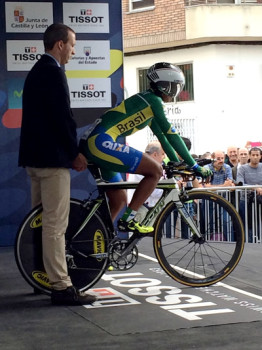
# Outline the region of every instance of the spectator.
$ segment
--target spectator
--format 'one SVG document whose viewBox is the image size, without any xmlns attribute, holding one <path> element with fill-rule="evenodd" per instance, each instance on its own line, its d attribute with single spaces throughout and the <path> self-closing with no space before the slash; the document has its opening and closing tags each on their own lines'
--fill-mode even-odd
<svg viewBox="0 0 262 350">
<path fill-rule="evenodd" d="M 240 166 L 246 164 L 248 162 L 249 156 L 248 149 L 246 148 L 241 148 L 239 149 L 238 150 L 238 164 L 232 168 L 232 173 L 234 181 L 238 180 L 237 179 L 237 172 Z"/>
<path fill-rule="evenodd" d="M 261 149 L 257 147 L 250 148 L 249 154 L 250 162 L 241 166 L 238 170 L 237 177 L 237 182 L 241 182 L 245 185 L 262 185 L 262 165 L 260 161 L 262 153 Z M 248 217 L 248 224 L 247 222 L 248 230 L 248 241 L 253 242 L 252 234 L 253 236 L 252 228 L 252 224 L 250 216 L 252 208 L 252 204 L 254 201 L 254 192 L 257 197 L 262 195 L 262 187 L 258 187 L 260 188 L 255 188 L 255 192 L 249 191 L 248 195 L 248 199 L 246 202 L 244 193 L 241 194 L 240 201 L 240 214 L 242 218 L 244 225 L 246 224 L 246 213 L 248 214 L 247 219 Z"/>
<path fill-rule="evenodd" d="M 231 168 L 237 165 L 238 163 L 238 150 L 236 146 L 229 146 L 227 150 L 227 156 L 225 158 L 225 163 L 229 165 Z"/>
<path fill-rule="evenodd" d="M 210 183 L 205 184 L 205 187 L 225 187 L 234 186 L 231 167 L 227 164 L 225 164 L 225 155 L 223 151 L 219 150 L 216 151 L 212 153 L 211 158 L 216 160 L 212 163 L 207 165 L 205 165 L 205 167 L 210 169 L 213 173 L 213 177 Z"/>
<path fill-rule="evenodd" d="M 201 155 L 200 159 L 211 159 L 211 152 L 208 151 L 206 152 L 205 153 Z"/>
<path fill-rule="evenodd" d="M 216 160 L 212 163 L 204 166 L 210 169 L 213 173 L 213 177 L 210 183 L 205 184 L 205 187 L 225 187 L 234 186 L 231 167 L 227 164 L 225 164 L 225 156 L 224 152 L 220 150 L 217 150 L 211 154 L 212 158 Z M 224 210 L 223 215 L 223 221 L 220 226 L 223 227 L 223 235 L 217 239 L 222 240 L 234 240 L 232 229 L 231 231 L 231 235 L 232 236 L 228 237 L 229 232 L 228 229 L 228 225 L 227 214 Z M 215 216 L 218 221 L 221 214 L 217 212 L 217 208 L 214 208 L 210 202 L 209 211 L 209 215 L 211 223 L 212 228 L 212 221 Z M 202 210 L 204 211 L 208 209 L 203 207 Z M 221 195 L 226 196 L 226 192 Z"/>
<path fill-rule="evenodd" d="M 70 96 L 65 73 L 61 66 L 67 63 L 71 56 L 75 54 L 75 31 L 63 24 L 53 24 L 46 29 L 44 36 L 44 43 L 45 53 L 36 63 L 28 74 L 23 88 L 23 108 L 19 155 L 19 166 L 25 167 L 28 174 L 31 178 L 31 189 L 32 207 L 42 203 L 43 208 L 42 219 L 42 237 L 43 263 L 52 287 L 51 294 L 52 304 L 63 305 L 69 305 L 90 304 L 97 299 L 93 296 L 79 291 L 74 287 L 68 274 L 65 251 L 65 233 L 67 229 L 70 205 L 70 168 L 80 171 L 85 170 L 87 166 L 86 158 L 80 153 L 77 145 L 76 126 L 70 106 Z"/>
</svg>

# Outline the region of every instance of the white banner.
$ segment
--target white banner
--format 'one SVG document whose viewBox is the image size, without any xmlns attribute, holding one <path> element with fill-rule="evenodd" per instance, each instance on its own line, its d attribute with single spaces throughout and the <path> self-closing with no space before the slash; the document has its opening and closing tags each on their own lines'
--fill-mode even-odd
<svg viewBox="0 0 262 350">
<path fill-rule="evenodd" d="M 33 66 L 41 57 L 44 52 L 43 42 L 39 40 L 7 40 L 6 44 L 7 48 L 6 53 L 7 51 L 7 71 L 30 71 Z"/>
<path fill-rule="evenodd" d="M 109 33 L 109 9 L 107 3 L 63 3 L 63 23 L 67 25 L 73 29 L 77 33 Z"/>
<path fill-rule="evenodd" d="M 5 2 L 6 20 L 6 32 L 32 32 L 30 33 L 39 32 L 45 32 L 48 26 L 53 23 L 53 6 L 52 2 Z"/>
<path fill-rule="evenodd" d="M 68 79 L 68 82 L 70 91 L 71 107 L 74 108 L 91 108 L 98 107 L 96 108 L 105 107 L 111 107 L 111 78 L 96 78 L 84 79 L 74 78 L 72 79 Z"/>
<path fill-rule="evenodd" d="M 66 67 L 67 70 L 110 70 L 110 41 L 106 40 L 85 41 L 77 40 L 76 42 L 75 49 L 76 53 L 69 62 Z"/>
</svg>

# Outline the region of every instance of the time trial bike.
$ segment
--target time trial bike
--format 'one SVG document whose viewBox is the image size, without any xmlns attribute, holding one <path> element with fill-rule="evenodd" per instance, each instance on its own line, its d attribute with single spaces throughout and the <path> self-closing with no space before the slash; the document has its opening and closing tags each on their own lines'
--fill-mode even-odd
<svg viewBox="0 0 262 350">
<path fill-rule="evenodd" d="M 212 192 L 178 185 L 177 177 L 186 182 L 193 180 L 197 174 L 183 163 L 170 163 L 164 167 L 167 178 L 160 181 L 156 187 L 163 190 L 162 194 L 156 205 L 148 210 L 141 219 L 142 224 L 155 227 L 152 235 L 154 251 L 159 264 L 166 273 L 177 282 L 194 287 L 207 286 L 222 280 L 232 272 L 240 260 L 244 246 L 244 228 L 240 217 L 233 205 L 220 195 Z M 98 282 L 109 266 L 113 266 L 115 270 L 125 270 L 134 266 L 138 259 L 138 252 L 137 243 L 147 235 L 134 233 L 126 240 L 119 239 L 111 218 L 106 191 L 116 189 L 135 189 L 138 183 L 124 181 L 115 183 L 108 183 L 103 180 L 99 168 L 93 164 L 89 164 L 88 168 L 95 179 L 97 195 L 95 199 L 90 198 L 83 201 L 71 198 L 70 205 L 69 223 L 66 233 L 66 256 L 68 271 L 74 285 L 80 290 L 85 291 Z M 42 208 L 40 204 L 28 214 L 23 221 L 18 231 L 15 246 L 15 256 L 18 267 L 25 280 L 37 291 L 50 294 L 51 286 L 43 265 L 41 236 L 42 232 Z"/>
</svg>

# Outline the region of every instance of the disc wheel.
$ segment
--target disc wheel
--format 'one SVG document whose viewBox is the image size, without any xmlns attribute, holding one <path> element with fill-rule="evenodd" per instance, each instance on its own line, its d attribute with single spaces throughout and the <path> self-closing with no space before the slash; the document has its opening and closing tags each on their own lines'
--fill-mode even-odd
<svg viewBox="0 0 262 350">
<path fill-rule="evenodd" d="M 70 206 L 69 224 L 65 235 L 66 241 L 66 257 L 68 268 L 68 273 L 71 278 L 73 285 L 80 290 L 85 290 L 89 288 L 99 280 L 103 274 L 108 264 L 108 233 L 102 220 L 96 212 L 86 226 L 77 234 L 76 234 L 89 212 L 88 207 L 83 206 L 83 202 L 75 199 L 70 199 Z M 15 244 L 15 257 L 17 265 L 22 275 L 25 279 L 36 291 L 40 291 L 46 294 L 51 294 L 51 287 L 48 276 L 45 271 L 42 258 L 42 206 L 38 206 L 29 213 L 19 228 Z"/>
</svg>

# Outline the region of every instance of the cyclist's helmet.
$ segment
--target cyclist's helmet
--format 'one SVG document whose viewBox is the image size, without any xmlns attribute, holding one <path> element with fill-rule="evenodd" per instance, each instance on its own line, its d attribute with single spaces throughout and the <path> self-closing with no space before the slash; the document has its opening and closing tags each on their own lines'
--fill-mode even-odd
<svg viewBox="0 0 262 350">
<path fill-rule="evenodd" d="M 185 80 L 183 72 L 176 66 L 169 63 L 164 62 L 160 62 L 155 64 L 148 69 L 147 76 L 150 82 L 150 86 L 159 97 L 162 93 L 169 96 L 176 98 L 184 88 Z"/>
</svg>

